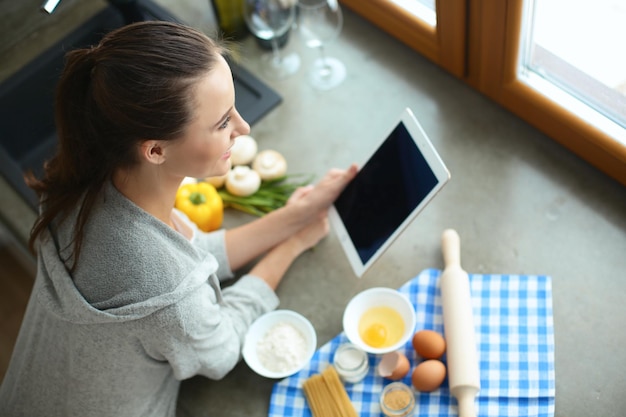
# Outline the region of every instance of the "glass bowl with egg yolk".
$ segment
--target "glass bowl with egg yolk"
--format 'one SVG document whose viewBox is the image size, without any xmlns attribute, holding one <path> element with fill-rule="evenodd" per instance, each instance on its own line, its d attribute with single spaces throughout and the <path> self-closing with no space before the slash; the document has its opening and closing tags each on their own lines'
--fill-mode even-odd
<svg viewBox="0 0 626 417">
<path fill-rule="evenodd" d="M 399 313 L 393 308 L 386 306 L 378 306 L 370 308 L 364 312 L 360 319 L 358 328 L 360 336 L 364 343 L 374 348 L 385 348 L 394 345 L 400 341 L 405 331 L 404 321 Z"/>
<path fill-rule="evenodd" d="M 411 338 L 414 332 L 415 324 L 415 309 L 407 296 L 394 289 L 382 287 L 375 287 L 361 292 L 353 297 L 344 310 L 343 323 L 344 331 L 349 341 L 368 353 L 382 354 L 397 350 Z"/>
</svg>

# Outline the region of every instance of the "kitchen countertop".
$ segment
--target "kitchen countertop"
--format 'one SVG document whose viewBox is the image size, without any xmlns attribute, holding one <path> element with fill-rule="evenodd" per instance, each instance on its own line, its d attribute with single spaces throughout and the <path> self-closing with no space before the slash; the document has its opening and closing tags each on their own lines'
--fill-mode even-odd
<svg viewBox="0 0 626 417">
<path fill-rule="evenodd" d="M 345 167 L 352 162 L 361 162 L 405 107 L 411 107 L 451 172 L 451 181 L 376 263 L 360 280 L 354 276 L 334 234 L 297 260 L 278 289 L 282 308 L 296 310 L 310 319 L 317 331 L 319 347 L 342 331 L 341 322 L 344 307 L 353 295 L 372 286 L 398 287 L 426 268 L 443 268 L 440 240 L 444 228 L 455 227 L 461 236 L 463 269 L 473 273 L 543 274 L 552 276 L 556 361 L 556 417 L 622 416 L 626 405 L 624 371 L 626 367 L 624 320 L 626 309 L 626 189 L 509 112 L 485 98 L 432 63 L 351 12 L 345 10 L 345 23 L 340 38 L 327 47 L 328 54 L 342 58 L 348 69 L 347 81 L 332 91 L 315 91 L 306 82 L 306 73 L 316 55 L 293 38 L 286 47 L 301 54 L 302 66 L 298 74 L 282 82 L 265 79 L 259 71 L 260 50 L 252 38 L 244 39 L 240 48 L 241 64 L 273 87 L 285 100 L 253 127 L 251 133 L 258 141 L 260 149 L 273 148 L 286 155 L 290 172 L 307 172 L 321 177 L 330 167 Z M 220 382 L 197 376 L 181 384 L 179 417 L 208 415 L 233 416 L 267 416 L 273 381 L 255 374 L 242 362 Z M 29 229 L 34 213 L 25 213 L 0 184 L 4 220 L 17 230 Z M 209 2 L 157 0 L 184 21 L 194 24 L 207 17 L 196 12 Z M 225 224 L 227 228 L 251 219 L 245 214 L 229 212 Z"/>
</svg>

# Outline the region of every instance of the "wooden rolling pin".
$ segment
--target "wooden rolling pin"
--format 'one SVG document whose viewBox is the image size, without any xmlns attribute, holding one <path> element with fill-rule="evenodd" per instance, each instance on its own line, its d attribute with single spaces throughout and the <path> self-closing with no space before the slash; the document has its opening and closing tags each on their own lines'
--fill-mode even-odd
<svg viewBox="0 0 626 417">
<path fill-rule="evenodd" d="M 460 259 L 460 239 L 456 230 L 448 229 L 442 233 L 442 249 L 445 267 L 440 280 L 440 285 L 442 300 L 447 363 L 450 392 L 458 400 L 459 417 L 476 417 L 476 412 L 474 401 L 476 396 L 480 389 L 479 363 L 477 354 L 470 287 L 468 274 L 461 268 Z"/>
</svg>

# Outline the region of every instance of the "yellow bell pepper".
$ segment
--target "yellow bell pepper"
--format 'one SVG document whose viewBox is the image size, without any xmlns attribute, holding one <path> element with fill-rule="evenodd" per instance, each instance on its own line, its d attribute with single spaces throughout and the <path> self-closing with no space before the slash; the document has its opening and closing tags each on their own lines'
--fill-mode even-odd
<svg viewBox="0 0 626 417">
<path fill-rule="evenodd" d="M 206 182 L 184 184 L 179 188 L 176 195 L 175 207 L 184 213 L 202 230 L 207 232 L 219 229 L 223 220 L 224 208 L 223 201 L 214 186 Z"/>
</svg>

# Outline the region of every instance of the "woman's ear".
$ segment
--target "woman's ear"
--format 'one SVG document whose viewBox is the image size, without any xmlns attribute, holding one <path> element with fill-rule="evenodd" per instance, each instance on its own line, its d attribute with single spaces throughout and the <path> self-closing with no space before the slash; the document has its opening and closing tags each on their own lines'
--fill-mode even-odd
<svg viewBox="0 0 626 417">
<path fill-rule="evenodd" d="M 140 146 L 140 158 L 150 163 L 158 165 L 162 164 L 165 160 L 164 150 L 163 149 L 162 142 L 157 140 L 147 140 L 142 142 Z"/>
</svg>

